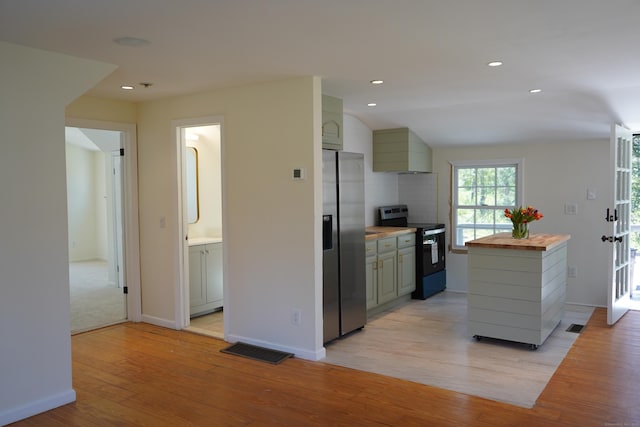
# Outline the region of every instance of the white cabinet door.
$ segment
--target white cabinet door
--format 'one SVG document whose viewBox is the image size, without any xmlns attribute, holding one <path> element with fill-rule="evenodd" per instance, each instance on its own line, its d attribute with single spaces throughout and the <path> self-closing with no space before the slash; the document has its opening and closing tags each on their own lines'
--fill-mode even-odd
<svg viewBox="0 0 640 427">
<path fill-rule="evenodd" d="M 223 306 L 222 253 L 222 243 L 211 243 L 202 245 L 194 245 L 189 248 L 189 282 L 190 304 L 190 312 L 191 316 L 207 313 Z"/>
<path fill-rule="evenodd" d="M 193 308 L 202 305 L 206 303 L 206 289 L 204 285 L 206 281 L 204 265 L 205 260 L 204 255 L 204 245 L 189 246 L 189 283 L 190 305 L 193 313 Z"/>
<path fill-rule="evenodd" d="M 214 304 L 214 308 L 222 307 L 223 295 L 222 270 L 222 243 L 214 243 L 206 245 L 206 275 L 207 279 L 206 284 L 206 302 L 209 304 Z"/>
</svg>

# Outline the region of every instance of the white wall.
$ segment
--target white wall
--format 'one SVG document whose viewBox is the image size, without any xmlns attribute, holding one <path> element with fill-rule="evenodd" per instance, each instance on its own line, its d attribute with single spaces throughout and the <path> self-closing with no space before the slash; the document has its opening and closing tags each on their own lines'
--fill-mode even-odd
<svg viewBox="0 0 640 427">
<path fill-rule="evenodd" d="M 107 225 L 106 172 L 105 162 L 109 160 L 102 152 L 85 149 L 72 144 L 66 144 L 66 169 L 68 225 L 68 239 L 69 261 L 73 262 L 96 259 L 107 260 L 108 256 Z"/>
<path fill-rule="evenodd" d="M 437 202 L 438 174 L 434 173 L 420 173 L 416 174 L 400 174 L 398 177 L 398 193 L 400 203 L 407 205 L 409 212 L 409 222 L 438 222 Z"/>
<path fill-rule="evenodd" d="M 608 224 L 604 220 L 612 186 L 609 182 L 609 141 L 580 141 L 571 143 L 541 144 L 449 148 L 439 147 L 434 148 L 434 170 L 438 175 L 438 221 L 449 224 L 450 196 L 449 162 L 456 160 L 478 160 L 508 158 L 524 158 L 524 204 L 534 205 L 546 216 L 531 225 L 531 233 L 559 233 L 572 235 L 568 245 L 568 265 L 577 266 L 577 278 L 568 278 L 567 302 L 591 305 L 607 305 L 607 253 L 611 246 L 601 243 L 600 237 L 608 232 Z M 467 291 L 467 254 L 447 254 L 447 289 Z M 578 215 L 564 215 L 565 202 L 578 204 Z M 587 188 L 597 190 L 597 200 L 586 200 Z M 447 242 L 451 235 L 447 232 Z"/>
<path fill-rule="evenodd" d="M 343 118 L 344 122 L 343 147 L 344 151 L 355 152 L 364 154 L 365 169 L 365 225 L 370 226 L 375 225 L 376 217 L 376 213 L 375 209 L 380 206 L 390 205 L 398 203 L 398 174 L 385 172 L 373 172 L 372 131 L 362 122 L 357 118 L 348 114 L 344 114 Z"/>
<path fill-rule="evenodd" d="M 141 103 L 138 112 L 138 144 L 141 270 L 144 320 L 170 326 L 176 319 L 174 291 L 179 275 L 178 247 L 177 158 L 176 139 L 171 130 L 171 120 L 222 115 L 224 122 L 222 136 L 225 298 L 225 328 L 229 339 L 246 341 L 292 351 L 299 357 L 315 359 L 325 356 L 322 343 L 321 158 L 321 94 L 319 77 L 303 77 L 294 79 Z M 307 170 L 306 181 L 294 181 L 291 175 L 296 166 Z M 302 326 L 295 326 L 290 319 L 293 308 L 302 310 Z"/>
<path fill-rule="evenodd" d="M 96 151 L 93 155 L 93 166 L 94 182 L 93 197 L 95 208 L 95 258 L 106 261 L 109 257 L 108 248 L 108 213 L 112 208 L 111 203 L 113 198 L 107 197 L 107 188 L 111 186 L 112 175 L 107 173 L 110 169 L 111 158 L 110 153 L 106 154 L 100 151 Z"/>
<path fill-rule="evenodd" d="M 116 67 L 110 65 L 0 42 L 0 142 L 2 149 L 0 166 L 0 287 L 0 426 L 75 400 L 71 379 L 70 312 L 68 269 L 64 116 L 64 106 L 95 84 Z"/>
</svg>

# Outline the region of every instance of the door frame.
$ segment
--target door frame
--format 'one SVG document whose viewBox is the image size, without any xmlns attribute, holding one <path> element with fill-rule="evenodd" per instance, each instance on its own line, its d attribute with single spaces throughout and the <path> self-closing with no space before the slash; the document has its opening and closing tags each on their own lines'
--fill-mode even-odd
<svg viewBox="0 0 640 427">
<path fill-rule="evenodd" d="M 137 143 L 136 125 L 131 123 L 112 122 L 86 119 L 66 118 L 65 126 L 71 127 L 115 131 L 121 132 L 121 144 L 125 151 L 124 160 L 121 165 L 121 172 L 123 176 L 124 186 L 122 193 L 123 199 L 123 220 L 124 224 L 123 231 L 124 273 L 125 283 L 128 288 L 128 292 L 126 300 L 127 316 L 128 321 L 138 322 L 142 321 L 140 266 L 138 196 Z"/>
<path fill-rule="evenodd" d="M 227 235 L 224 219 L 226 215 L 225 208 L 224 161 L 225 153 L 223 116 L 212 115 L 185 119 L 171 120 L 171 126 L 175 135 L 176 157 L 177 201 L 176 205 L 178 222 L 178 241 L 182 243 L 178 245 L 178 279 L 174 288 L 176 329 L 186 329 L 190 324 L 189 269 L 188 223 L 187 216 L 187 201 L 185 197 L 186 191 L 186 141 L 184 133 L 185 128 L 218 125 L 220 130 L 220 146 L 222 194 L 222 232 L 223 236 Z M 223 301 L 224 336 L 227 336 L 227 319 L 229 311 L 228 306 L 227 275 L 223 274 Z M 227 251 L 225 238 L 222 243 L 223 251 L 223 272 L 227 271 L 226 267 Z"/>
<path fill-rule="evenodd" d="M 112 222 L 114 230 L 113 237 L 113 255 L 116 262 L 115 274 L 116 287 L 121 288 L 127 283 L 124 277 L 124 268 L 120 263 L 124 264 L 124 258 L 123 233 L 124 235 L 122 200 L 123 187 L 121 154 L 117 151 L 110 152 L 111 158 L 111 165 L 114 172 L 109 174 L 111 178 L 110 183 L 114 202 L 112 205 Z M 115 173 L 116 169 L 117 164 L 117 174 Z"/>
</svg>

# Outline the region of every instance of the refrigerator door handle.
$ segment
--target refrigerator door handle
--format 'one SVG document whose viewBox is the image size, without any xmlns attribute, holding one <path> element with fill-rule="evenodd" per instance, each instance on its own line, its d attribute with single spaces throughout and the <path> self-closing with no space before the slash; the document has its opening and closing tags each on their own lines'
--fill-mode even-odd
<svg viewBox="0 0 640 427">
<path fill-rule="evenodd" d="M 333 215 L 323 215 L 323 250 L 329 250 L 333 249 Z"/>
</svg>

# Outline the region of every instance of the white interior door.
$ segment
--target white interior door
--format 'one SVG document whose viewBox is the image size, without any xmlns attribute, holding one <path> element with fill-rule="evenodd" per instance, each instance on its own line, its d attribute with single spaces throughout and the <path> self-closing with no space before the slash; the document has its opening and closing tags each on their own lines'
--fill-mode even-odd
<svg viewBox="0 0 640 427">
<path fill-rule="evenodd" d="M 611 225 L 611 235 L 607 238 L 612 244 L 609 262 L 610 279 L 608 293 L 608 324 L 614 324 L 629 310 L 630 304 L 631 275 L 630 254 L 631 193 L 632 161 L 632 134 L 630 130 L 615 124 L 612 128 L 610 143 L 614 189 L 613 194 L 613 212 L 607 212 L 607 219 Z M 607 236 L 603 236 L 604 241 Z"/>
</svg>

